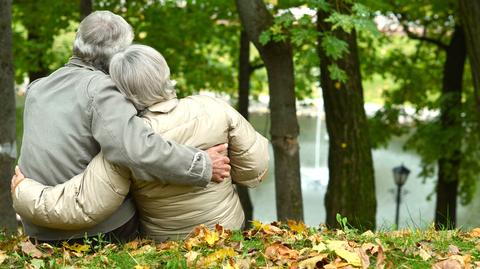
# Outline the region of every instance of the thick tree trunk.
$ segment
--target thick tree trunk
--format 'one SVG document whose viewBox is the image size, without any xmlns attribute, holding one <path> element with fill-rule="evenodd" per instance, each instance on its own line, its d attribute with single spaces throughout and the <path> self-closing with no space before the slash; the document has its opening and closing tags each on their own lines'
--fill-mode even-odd
<svg viewBox="0 0 480 269">
<path fill-rule="evenodd" d="M 460 13 L 460 17 L 462 21 L 464 32 L 465 30 L 465 36 L 470 64 L 472 71 L 472 77 L 474 84 L 477 111 L 479 120 L 480 120 L 480 0 L 459 0 Z"/>
<path fill-rule="evenodd" d="M 327 129 L 329 136 L 329 153 L 328 157 L 329 173 L 329 182 L 325 198 L 326 216 L 326 224 L 333 227 L 339 226 L 336 220 L 336 213 L 348 218 L 350 224 L 359 229 L 374 229 L 376 224 L 376 203 L 374 175 L 371 148 L 369 140 L 368 125 L 364 107 L 363 93 L 356 38 L 356 34 L 354 30 L 349 34 L 340 29 L 333 30 L 330 24 L 324 21 L 329 15 L 319 10 L 317 26 L 319 32 L 331 31 L 334 36 L 348 43 L 349 52 L 341 59 L 334 61 L 326 55 L 325 51 L 321 46 L 321 36 L 318 43 L 318 50 L 321 73 L 320 79 L 323 95 Z M 345 71 L 348 78 L 345 83 L 332 80 L 328 68 L 334 62 Z M 337 4 L 336 6 L 346 7 L 346 3 Z M 343 13 L 347 10 L 338 10 Z"/>
<path fill-rule="evenodd" d="M 80 0 L 80 14 L 81 20 L 82 20 L 91 13 L 92 13 L 93 9 L 92 4 L 92 0 Z"/>
<path fill-rule="evenodd" d="M 461 158 L 461 147 L 462 131 L 461 109 L 462 103 L 461 99 L 462 93 L 462 84 L 464 69 L 466 58 L 466 47 L 465 36 L 462 27 L 456 25 L 455 30 L 449 45 L 446 51 L 446 59 L 443 72 L 443 78 L 441 112 L 441 124 L 443 130 L 447 130 L 454 135 L 449 140 L 448 145 L 444 146 L 446 155 L 440 157 L 438 164 L 438 176 L 435 219 L 435 226 L 439 229 L 451 229 L 455 228 L 456 222 L 456 212 L 457 196 Z"/>
<path fill-rule="evenodd" d="M 10 181 L 13 174 L 13 170 L 16 159 L 16 141 L 15 131 L 16 133 L 14 82 L 12 41 L 11 16 L 11 0 L 0 0 L 0 94 L 0 151 L 0 216 L 0 229 L 4 228 L 11 233 L 15 232 L 17 226 L 15 213 L 12 207 L 12 202 L 10 192 Z"/>
<path fill-rule="evenodd" d="M 272 25 L 273 19 L 262 0 L 237 0 L 236 3 L 242 24 L 249 38 L 254 44 L 258 50 L 267 70 L 269 84 L 270 100 L 271 127 L 270 131 L 274 154 L 277 215 L 279 220 L 293 219 L 298 220 L 303 220 L 303 209 L 300 174 L 299 147 L 298 141 L 299 129 L 296 113 L 296 106 L 294 76 L 293 55 L 291 44 L 284 42 L 275 42 L 271 41 L 265 45 L 260 44 L 259 39 L 260 34 Z"/>
<path fill-rule="evenodd" d="M 250 42 L 247 35 L 245 31 L 242 31 L 240 38 L 239 66 L 239 74 L 238 81 L 239 85 L 238 100 L 238 109 L 244 118 L 248 120 L 249 118 L 249 110 L 248 112 L 249 104 L 250 80 Z M 249 193 L 248 188 L 243 186 L 237 185 L 237 189 L 243 209 L 245 213 L 245 229 L 249 229 L 252 219 L 253 221 L 253 206 L 250 197 Z"/>
</svg>

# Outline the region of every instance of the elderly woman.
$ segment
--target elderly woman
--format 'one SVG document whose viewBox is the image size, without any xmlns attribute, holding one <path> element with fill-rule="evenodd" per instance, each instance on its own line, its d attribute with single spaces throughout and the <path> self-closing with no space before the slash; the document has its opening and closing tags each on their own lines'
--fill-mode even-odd
<svg viewBox="0 0 480 269">
<path fill-rule="evenodd" d="M 24 178 L 18 170 L 17 177 L 12 180 L 12 191 L 14 207 L 21 216 L 38 225 L 66 230 L 92 226 L 100 222 L 111 214 L 121 203 L 130 190 L 136 203 L 140 220 L 140 233 L 144 236 L 160 241 L 185 238 L 195 226 L 202 224 L 213 226 L 217 223 L 231 229 L 240 229 L 244 221 L 244 214 L 233 183 L 249 187 L 256 187 L 265 176 L 268 168 L 268 141 L 258 133 L 253 128 L 238 112 L 226 103 L 218 99 L 205 96 L 192 96 L 177 100 L 174 84 L 170 79 L 170 70 L 165 60 L 160 53 L 150 47 L 142 45 L 132 45 L 123 52 L 116 54 L 112 59 L 110 65 L 110 74 L 118 89 L 142 111 L 142 117 L 151 128 L 168 140 L 202 149 L 206 149 L 219 144 L 228 143 L 228 156 L 231 162 L 231 177 L 220 183 L 211 182 L 205 187 L 171 185 L 161 181 L 150 182 L 132 178 L 127 169 L 108 163 L 101 153 L 94 158 L 83 173 L 76 176 L 63 184 L 51 187 L 38 183 L 34 179 Z"/>
</svg>

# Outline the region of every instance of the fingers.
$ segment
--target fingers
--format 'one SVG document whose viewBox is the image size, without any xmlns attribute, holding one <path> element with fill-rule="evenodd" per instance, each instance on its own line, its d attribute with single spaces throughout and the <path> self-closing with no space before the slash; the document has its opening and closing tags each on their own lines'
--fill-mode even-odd
<svg viewBox="0 0 480 269">
<path fill-rule="evenodd" d="M 22 179 L 25 178 L 25 177 L 21 171 L 18 165 L 17 167 L 16 165 L 15 169 L 15 173 L 17 177 Z"/>
<path fill-rule="evenodd" d="M 226 143 L 222 144 L 220 144 L 216 146 L 214 146 L 208 149 L 207 152 L 214 152 L 222 154 L 222 153 L 226 152 L 226 151 L 228 148 L 228 144 Z"/>
</svg>

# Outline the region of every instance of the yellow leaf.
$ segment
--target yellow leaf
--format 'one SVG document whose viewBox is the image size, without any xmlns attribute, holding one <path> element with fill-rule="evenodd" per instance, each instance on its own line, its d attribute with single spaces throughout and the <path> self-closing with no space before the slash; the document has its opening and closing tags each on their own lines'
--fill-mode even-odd
<svg viewBox="0 0 480 269">
<path fill-rule="evenodd" d="M 287 223 L 291 230 L 296 232 L 299 233 L 304 233 L 307 229 L 306 225 L 302 222 L 301 221 L 297 222 L 293 220 L 287 220 Z"/>
<path fill-rule="evenodd" d="M 421 247 L 418 253 L 419 256 L 425 261 L 429 260 L 431 257 L 431 256 L 427 251 L 422 248 Z"/>
<path fill-rule="evenodd" d="M 345 241 L 333 240 L 329 240 L 325 242 L 327 243 L 327 248 L 333 251 L 335 251 L 337 249 L 345 249 L 347 245 L 347 242 Z"/>
<path fill-rule="evenodd" d="M 252 227 L 252 229 L 257 230 L 261 229 L 263 225 L 262 222 L 261 222 L 257 220 L 253 220 L 251 223 Z"/>
<path fill-rule="evenodd" d="M 140 265 L 138 264 L 134 266 L 134 269 L 148 269 L 151 268 L 147 265 Z"/>
<path fill-rule="evenodd" d="M 205 267 L 207 267 L 211 264 L 220 260 L 222 260 L 226 258 L 227 257 L 234 257 L 235 255 L 235 251 L 231 248 L 224 248 L 226 249 L 221 249 L 207 256 L 204 262 L 205 263 Z"/>
<path fill-rule="evenodd" d="M 327 250 L 327 249 L 326 245 L 322 242 L 321 242 L 318 244 L 313 246 L 312 249 L 313 250 L 319 252 L 323 252 Z"/>
<path fill-rule="evenodd" d="M 299 264 L 298 262 L 298 266 L 299 268 L 312 269 L 316 268 L 316 264 L 321 261 L 325 259 L 329 255 L 325 254 L 322 254 L 315 256 L 302 261 Z"/>
<path fill-rule="evenodd" d="M 5 251 L 0 250 L 0 264 L 2 264 L 8 257 L 9 256 L 5 254 Z"/>
<path fill-rule="evenodd" d="M 345 260 L 350 264 L 354 266 L 358 267 L 362 266 L 361 260 L 358 254 L 357 253 L 348 251 L 340 248 L 341 249 L 336 249 L 335 252 L 336 254 Z"/>
<path fill-rule="evenodd" d="M 63 247 L 77 253 L 88 252 L 90 249 L 90 245 L 84 244 L 83 245 L 78 243 L 72 244 L 74 245 L 69 245 L 67 242 L 63 242 Z"/>
<path fill-rule="evenodd" d="M 214 230 L 213 232 L 208 229 L 205 229 L 205 240 L 209 246 L 213 246 L 219 239 L 219 235 Z"/>
</svg>

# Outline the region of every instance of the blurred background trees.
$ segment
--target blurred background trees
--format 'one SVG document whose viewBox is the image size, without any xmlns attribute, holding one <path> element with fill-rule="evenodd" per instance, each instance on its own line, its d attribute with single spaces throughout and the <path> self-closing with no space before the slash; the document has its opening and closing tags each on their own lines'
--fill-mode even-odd
<svg viewBox="0 0 480 269">
<path fill-rule="evenodd" d="M 15 67 L 15 80 L 18 85 L 48 74 L 65 63 L 71 55 L 71 46 L 78 22 L 93 10 L 108 9 L 124 17 L 135 29 L 135 42 L 153 46 L 163 54 L 169 63 L 180 97 L 206 91 L 230 97 L 232 102 L 247 119 L 249 103 L 265 95 L 269 96 L 269 135 L 273 148 L 277 216 L 279 220 L 304 218 L 298 136 L 302 131 L 298 126 L 297 107 L 317 99 L 322 100 L 329 140 L 328 155 L 329 181 L 325 198 L 326 224 L 338 227 L 337 212 L 346 217 L 353 226 L 362 229 L 374 229 L 377 222 L 377 206 L 374 164 L 372 160 L 372 149 L 386 146 L 394 137 L 406 136 L 405 149 L 415 151 L 421 158 L 421 178 L 436 181 L 436 187 L 427 198 L 436 197 L 435 221 L 437 228 L 452 228 L 456 226 L 457 203 L 470 204 L 475 193 L 480 170 L 480 93 L 480 0 L 432 0 L 426 1 L 404 0 L 249 0 L 235 1 L 219 0 L 205 1 L 194 0 L 132 1 L 112 0 L 44 1 L 20 0 L 14 2 L 9 13 L 9 1 L 1 1 L 2 18 L 0 41 L 13 37 L 13 47 L 0 45 L 2 61 Z M 13 87 L 8 80 L 13 76 L 2 66 L 1 93 L 6 122 L 2 119 L 0 137 L 12 128 Z M 242 203 L 250 220 L 253 209 L 248 190 L 239 188 Z M 381 104 L 381 108 L 367 120 L 365 101 Z M 1 161 L 3 184 L 9 181 L 11 163 Z M 12 15 L 12 23 L 8 22 L 7 13 Z M 6 57 L 7 53 L 13 53 L 14 59 Z M 21 119 L 21 105 L 16 113 Z M 2 202 L 2 208 L 10 207 L 8 203 Z M 8 194 L 2 186 L 3 196 Z"/>
</svg>

